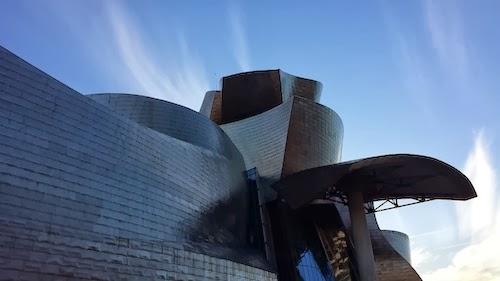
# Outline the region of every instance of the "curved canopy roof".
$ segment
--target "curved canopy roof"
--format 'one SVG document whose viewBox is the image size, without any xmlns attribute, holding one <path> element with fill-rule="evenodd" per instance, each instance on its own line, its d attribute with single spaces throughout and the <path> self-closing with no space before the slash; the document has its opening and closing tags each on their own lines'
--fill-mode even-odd
<svg viewBox="0 0 500 281">
<path fill-rule="evenodd" d="M 390 199 L 437 199 L 466 200 L 478 196 L 468 178 L 455 168 L 439 160 L 427 156 L 404 154 L 394 154 L 361 159 L 308 169 L 289 176 L 276 183 L 274 187 L 281 197 L 285 199 L 292 208 L 297 208 L 316 199 L 322 199 L 332 194 L 340 195 L 355 191 L 362 191 L 366 202 Z"/>
</svg>

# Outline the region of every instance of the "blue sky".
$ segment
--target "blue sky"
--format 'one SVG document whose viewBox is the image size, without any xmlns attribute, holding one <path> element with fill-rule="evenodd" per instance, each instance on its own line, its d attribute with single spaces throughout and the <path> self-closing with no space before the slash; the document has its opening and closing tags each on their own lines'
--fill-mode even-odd
<svg viewBox="0 0 500 281">
<path fill-rule="evenodd" d="M 0 4 L 0 44 L 81 93 L 122 92 L 149 95 L 198 109 L 206 90 L 219 88 L 219 77 L 237 72 L 258 69 L 280 68 L 290 73 L 318 80 L 324 84 L 322 103 L 334 109 L 342 117 L 345 129 L 343 159 L 347 160 L 381 154 L 405 152 L 429 155 L 445 161 L 465 172 L 476 186 L 480 198 L 467 202 L 434 202 L 381 213 L 378 217 L 382 227 L 404 231 L 410 235 L 415 266 L 425 280 L 499 280 L 500 258 L 487 249 L 500 248 L 500 209 L 498 175 L 500 164 L 500 87 L 497 82 L 500 71 L 500 1 L 329 1 L 310 3 L 299 1 L 67 1 L 22 1 L 2 0 Z M 470 220 L 471 214 L 482 219 Z"/>
</svg>

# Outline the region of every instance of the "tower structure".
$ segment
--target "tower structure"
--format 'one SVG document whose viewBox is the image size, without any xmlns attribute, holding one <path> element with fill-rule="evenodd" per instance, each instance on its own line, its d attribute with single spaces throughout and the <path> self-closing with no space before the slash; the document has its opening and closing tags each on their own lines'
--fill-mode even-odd
<svg viewBox="0 0 500 281">
<path fill-rule="evenodd" d="M 61 277 L 70 280 L 145 280 L 421 280 L 410 264 L 408 237 L 401 233 L 379 229 L 373 212 L 388 207 L 400 207 L 402 198 L 419 203 L 434 199 L 465 200 L 477 196 L 468 179 L 456 169 L 436 159 L 419 155 L 398 154 L 341 162 L 343 127 L 341 119 L 333 110 L 320 104 L 321 83 L 291 75 L 279 70 L 247 72 L 223 77 L 220 90 L 207 92 L 199 113 L 169 102 L 143 96 L 124 94 L 105 94 L 82 95 L 27 63 L 4 48 L 0 48 L 0 261 L 0 276 L 15 280 L 43 280 Z"/>
</svg>

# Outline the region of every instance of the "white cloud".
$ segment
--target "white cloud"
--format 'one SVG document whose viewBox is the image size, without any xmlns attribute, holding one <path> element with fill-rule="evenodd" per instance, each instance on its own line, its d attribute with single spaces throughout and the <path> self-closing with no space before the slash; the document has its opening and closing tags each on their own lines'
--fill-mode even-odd
<svg viewBox="0 0 500 281">
<path fill-rule="evenodd" d="M 489 148 L 483 130 L 482 130 L 475 135 L 474 146 L 467 158 L 464 169 L 464 174 L 470 179 L 476 190 L 478 197 L 466 202 L 460 202 L 456 205 L 457 209 L 458 224 L 461 237 L 464 238 L 481 239 L 481 236 L 490 232 L 495 226 L 495 222 L 497 214 L 497 195 L 496 190 L 498 186 L 495 171 L 492 165 Z"/>
<path fill-rule="evenodd" d="M 475 135 L 474 145 L 468 156 L 465 164 L 464 171 L 475 187 L 478 197 L 467 202 L 458 202 L 457 207 L 457 223 L 461 236 L 474 242 L 468 242 L 466 247 L 455 254 L 451 264 L 443 268 L 422 274 L 423 281 L 500 281 L 500 256 L 498 252 L 500 248 L 500 214 L 496 190 L 498 186 L 494 166 L 493 168 L 488 143 L 483 130 Z"/>
<path fill-rule="evenodd" d="M 432 254 L 428 251 L 422 248 L 412 248 L 411 251 L 411 263 L 413 267 L 417 268 L 423 264 L 423 263 L 427 262 L 432 258 Z"/>
<path fill-rule="evenodd" d="M 443 1 L 425 0 L 422 6 L 422 26 L 405 25 L 406 20 L 394 12 L 389 2 L 382 2 L 385 22 L 390 34 L 394 39 L 395 57 L 400 67 L 403 78 L 408 93 L 427 119 L 432 122 L 435 117 L 434 109 L 440 95 L 447 95 L 447 87 L 454 90 L 454 98 L 463 99 L 467 93 L 471 92 L 474 81 L 472 68 L 476 69 L 478 65 L 474 59 L 473 52 L 464 24 L 465 18 L 462 14 L 459 4 L 453 1 Z M 474 85 L 474 89 L 477 93 L 478 86 Z"/>
<path fill-rule="evenodd" d="M 243 71 L 250 71 L 250 61 L 248 47 L 245 30 L 243 25 L 241 21 L 242 17 L 240 10 L 236 6 L 232 5 L 228 8 L 229 23 L 230 25 L 232 38 L 234 42 L 234 55 L 239 67 Z"/>
<path fill-rule="evenodd" d="M 149 51 L 145 44 L 141 33 L 139 27 L 131 16 L 117 2 L 109 1 L 107 9 L 109 18 L 115 41 L 121 57 L 133 78 L 141 85 L 147 95 L 187 106 L 195 110 L 198 110 L 203 95 L 209 88 L 204 68 L 200 60 L 195 58 L 182 35 L 175 41 L 180 49 L 180 55 L 176 61 L 163 62 L 160 57 Z"/>
<path fill-rule="evenodd" d="M 444 268 L 440 269 L 424 274 L 421 276 L 424 281 L 475 281 L 479 280 L 484 281 L 500 281 L 500 255 L 497 253 L 500 248 L 500 232 L 494 230 L 487 238 L 480 242 L 467 247 L 458 252 L 453 259 L 452 264 Z"/>
</svg>

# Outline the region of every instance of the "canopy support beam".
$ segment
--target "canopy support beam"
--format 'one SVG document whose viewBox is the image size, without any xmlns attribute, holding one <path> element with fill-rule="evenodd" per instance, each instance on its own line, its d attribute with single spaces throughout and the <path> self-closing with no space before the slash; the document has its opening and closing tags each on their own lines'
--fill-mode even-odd
<svg viewBox="0 0 500 281">
<path fill-rule="evenodd" d="M 369 232 L 366 217 L 364 205 L 364 200 L 362 192 L 358 191 L 357 192 L 353 192 L 347 195 L 349 209 L 351 221 L 351 229 L 354 245 L 356 258 L 360 275 L 360 281 L 376 281 L 374 255 Z"/>
</svg>

